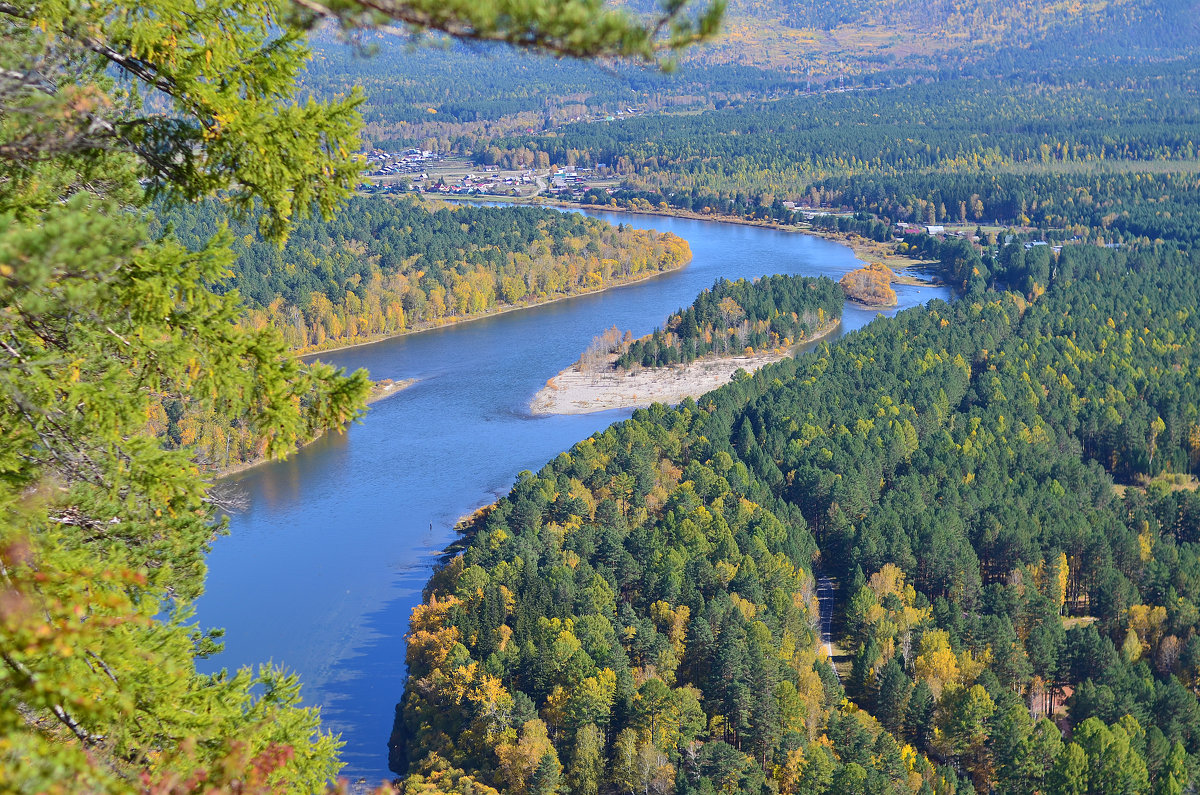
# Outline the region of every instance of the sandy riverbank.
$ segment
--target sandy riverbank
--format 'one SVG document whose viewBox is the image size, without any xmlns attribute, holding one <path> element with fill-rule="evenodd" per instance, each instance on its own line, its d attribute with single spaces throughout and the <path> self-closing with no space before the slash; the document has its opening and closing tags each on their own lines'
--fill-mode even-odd
<svg viewBox="0 0 1200 795">
<path fill-rule="evenodd" d="M 372 383 L 366 402 L 369 405 L 397 394 L 417 383 L 418 379 L 413 378 L 397 381 L 386 379 Z M 212 477 L 219 480 L 248 470 L 272 460 L 266 456 L 249 461 L 235 464 L 220 469 L 214 472 Z M 321 438 L 321 433 L 304 443 L 297 445 L 296 450 L 302 449 Z"/>
<path fill-rule="evenodd" d="M 413 378 L 396 381 L 389 379 L 384 379 L 372 383 L 371 389 L 366 401 L 368 405 L 392 396 L 410 387 L 416 383 L 418 379 Z"/>
<path fill-rule="evenodd" d="M 607 369 L 597 372 L 581 371 L 574 365 L 548 381 L 536 395 L 530 407 L 534 415 L 556 414 L 584 414 L 619 408 L 645 407 L 654 403 L 675 404 L 690 396 L 696 398 L 730 381 L 731 376 L 740 368 L 750 372 L 786 357 L 785 353 L 772 352 L 750 356 L 700 359 L 689 365 L 645 369 L 629 372 Z"/>
<path fill-rule="evenodd" d="M 696 398 L 729 382 L 738 369 L 751 373 L 764 366 L 794 355 L 797 350 L 829 335 L 838 327 L 840 321 L 824 328 L 820 333 L 790 349 L 731 357 L 705 357 L 690 364 L 622 371 L 611 367 L 617 356 L 610 355 L 609 366 L 598 370 L 581 370 L 577 363 L 552 378 L 534 397 L 529 410 L 535 415 L 564 414 L 585 414 L 620 408 L 640 408 L 656 403 L 674 405 L 689 397 Z"/>
</svg>

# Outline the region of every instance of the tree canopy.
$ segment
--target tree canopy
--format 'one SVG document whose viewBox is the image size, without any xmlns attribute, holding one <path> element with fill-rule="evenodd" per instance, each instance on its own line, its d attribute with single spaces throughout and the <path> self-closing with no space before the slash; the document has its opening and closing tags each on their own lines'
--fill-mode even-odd
<svg viewBox="0 0 1200 795">
<path fill-rule="evenodd" d="M 222 529 L 220 492 L 191 448 L 166 449 L 149 429 L 152 407 L 167 399 L 243 419 L 276 455 L 321 429 L 342 427 L 362 410 L 367 378 L 296 361 L 274 329 L 239 326 L 240 296 L 222 286 L 232 266 L 228 235 L 221 231 L 190 249 L 150 229 L 149 205 L 215 198 L 237 215 L 255 211 L 264 236 L 282 242 L 294 220 L 315 212 L 329 217 L 349 195 L 359 174 L 357 94 L 323 101 L 296 101 L 296 80 L 308 56 L 306 29 L 317 15 L 332 15 L 351 25 L 399 23 L 579 56 L 610 55 L 650 59 L 712 32 L 720 5 L 694 17 L 685 3 L 671 2 L 651 20 L 605 11 L 595 2 L 336 4 L 164 0 L 135 4 L 49 1 L 0 4 L 0 445 L 0 718 L 0 787 L 18 791 L 310 791 L 321 789 L 338 770 L 337 739 L 321 732 L 316 710 L 299 708 L 297 680 L 274 668 L 200 676 L 194 660 L 219 648 L 215 636 L 191 624 L 190 602 L 203 590 L 205 550 Z"/>
<path fill-rule="evenodd" d="M 1193 779 L 1200 743 L 1198 579 L 1200 427 L 1193 254 L 1163 245 L 1123 251 L 1081 245 L 1063 248 L 1041 296 L 993 292 L 974 279 L 962 299 L 910 309 L 674 408 L 652 406 L 561 453 L 536 473 L 522 472 L 509 495 L 465 524 L 462 546 L 431 579 L 408 636 L 409 680 L 395 738 L 396 767 L 423 777 L 445 765 L 488 786 L 526 792 L 543 757 L 556 758 L 583 791 L 646 792 L 1124 792 L 1177 791 Z M 836 678 L 819 643 L 815 579 L 822 572 L 841 583 L 840 644 L 852 663 Z M 1066 721 L 1074 733 L 1065 741 L 1054 721 Z"/>
</svg>

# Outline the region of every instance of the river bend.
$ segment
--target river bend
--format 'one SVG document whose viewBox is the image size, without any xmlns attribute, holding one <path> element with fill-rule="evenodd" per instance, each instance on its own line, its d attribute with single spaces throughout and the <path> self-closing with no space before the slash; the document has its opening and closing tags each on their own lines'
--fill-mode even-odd
<svg viewBox="0 0 1200 795">
<path fill-rule="evenodd" d="M 583 416 L 531 417 L 528 403 L 545 381 L 575 360 L 595 335 L 613 325 L 645 335 L 716 280 L 779 274 L 825 275 L 835 279 L 858 265 L 849 248 L 812 236 L 737 224 L 617 213 L 594 213 L 608 222 L 672 232 L 689 241 L 695 259 L 684 269 L 630 286 L 320 356 L 349 370 L 365 366 L 374 378 L 419 379 L 410 389 L 373 405 L 365 420 L 345 434 L 326 436 L 283 462 L 254 467 L 231 480 L 247 499 L 248 509 L 232 517 L 229 536 L 217 540 L 210 555 L 207 591 L 196 606 L 203 626 L 226 627 L 226 651 L 205 663 L 212 670 L 273 660 L 302 675 L 306 703 L 321 706 L 326 727 L 342 734 L 347 777 L 375 783 L 389 777 L 386 745 L 404 682 L 404 633 L 437 554 L 454 539 L 453 526 L 460 517 L 506 493 L 520 470 L 538 470 L 560 451 L 632 413 L 625 409 Z M 899 309 L 950 296 L 944 287 L 898 286 Z M 877 313 L 847 303 L 841 330 L 843 334 L 869 322 Z"/>
</svg>

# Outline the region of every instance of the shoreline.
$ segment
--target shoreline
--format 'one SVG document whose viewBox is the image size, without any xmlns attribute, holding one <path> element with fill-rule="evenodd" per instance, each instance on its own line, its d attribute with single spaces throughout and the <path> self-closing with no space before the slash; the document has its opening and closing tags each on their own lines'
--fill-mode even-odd
<svg viewBox="0 0 1200 795">
<path fill-rule="evenodd" d="M 877 261 L 876 242 L 851 233 L 833 232 L 809 226 L 787 225 L 771 221 L 749 219 L 737 216 L 706 214 L 676 208 L 656 209 L 629 208 L 569 202 L 535 196 L 528 197 L 486 196 L 482 198 L 437 197 L 436 201 L 465 204 L 492 203 L 620 213 L 734 224 L 809 235 L 847 246 L 862 263 Z M 434 323 L 392 334 L 384 334 L 360 341 L 296 354 L 304 361 L 309 361 L 323 354 L 344 351 L 389 340 L 471 322 L 512 312 L 549 305 L 561 301 L 638 283 L 682 269 L 693 261 L 691 256 L 677 267 L 659 271 L 634 279 L 541 301 L 518 305 L 508 304 L 483 313 Z M 904 262 L 898 267 L 907 270 L 937 263 L 892 253 L 891 259 Z M 901 274 L 895 283 L 914 285 L 936 285 L 941 281 L 919 279 L 907 274 Z"/>
<path fill-rule="evenodd" d="M 585 204 L 545 198 L 536 195 L 529 197 L 488 197 L 481 199 L 440 198 L 441 201 L 461 202 L 465 203 L 486 201 L 510 204 L 553 207 L 599 212 L 611 212 L 735 224 L 809 235 L 845 245 L 865 264 L 879 260 L 878 242 L 853 233 L 845 233 L 816 228 L 812 225 L 788 224 L 714 213 L 704 214 L 677 208 L 631 208 L 607 205 Z M 898 267 L 905 269 L 935 265 L 936 261 L 918 259 L 901 254 L 891 253 L 888 258 L 901 263 Z M 938 284 L 937 281 L 922 282 L 910 276 L 901 276 L 914 281 L 900 283 Z"/>
<path fill-rule="evenodd" d="M 674 405 L 689 397 L 695 399 L 727 383 L 739 369 L 751 374 L 764 366 L 795 356 L 801 349 L 816 343 L 832 334 L 841 324 L 840 316 L 837 321 L 828 324 L 812 336 L 785 349 L 747 355 L 700 358 L 689 364 L 658 368 L 645 368 L 632 371 L 618 371 L 610 366 L 598 371 L 582 371 L 575 362 L 550 379 L 534 396 L 529 405 L 529 411 L 534 416 L 587 414 L 623 408 L 643 408 L 655 403 Z M 610 354 L 610 363 L 617 357 Z"/>
<path fill-rule="evenodd" d="M 366 400 L 365 405 L 370 405 L 398 394 L 416 384 L 419 379 L 414 378 L 397 381 L 390 379 L 384 379 L 378 382 L 372 382 L 371 391 Z M 274 459 L 267 457 L 260 457 L 250 461 L 242 462 L 215 470 L 211 475 L 213 482 L 223 480 L 231 476 L 242 473 L 260 465 L 282 459 Z M 312 444 L 324 436 L 323 432 L 296 446 L 290 455 Z"/>
<path fill-rule="evenodd" d="M 526 310 L 550 305 L 562 301 L 594 294 L 636 284 L 681 270 L 690 264 L 693 258 L 689 253 L 688 258 L 675 267 L 657 271 L 635 278 L 567 295 L 558 296 L 542 301 L 537 301 L 526 304 L 505 304 L 494 310 L 427 325 L 392 334 L 384 334 L 365 340 L 344 345 L 307 352 L 295 352 L 302 361 L 309 362 L 323 354 L 348 350 L 406 336 L 413 335 L 499 316 L 510 312 Z"/>
</svg>

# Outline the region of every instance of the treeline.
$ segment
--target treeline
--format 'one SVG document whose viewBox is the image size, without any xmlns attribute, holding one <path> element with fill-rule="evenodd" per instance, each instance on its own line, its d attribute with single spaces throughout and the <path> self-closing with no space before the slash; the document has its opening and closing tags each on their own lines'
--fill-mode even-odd
<svg viewBox="0 0 1200 795">
<path fill-rule="evenodd" d="M 273 326 L 293 351 L 309 351 L 366 341 L 485 313 L 506 305 L 525 305 L 592 290 L 681 266 L 691 257 L 686 242 L 673 235 L 613 226 L 580 215 L 532 208 L 429 207 L 413 200 L 354 198 L 335 219 L 298 221 L 282 249 L 257 235 L 255 219 L 231 220 L 212 205 L 197 205 L 173 210 L 161 220 L 184 245 L 199 246 L 228 223 L 235 257 L 232 278 L 212 286 L 216 291 L 238 289 L 243 305 L 242 325 L 253 330 Z M 169 449 L 192 449 L 198 462 L 208 470 L 221 471 L 262 459 L 272 442 L 248 422 L 213 405 L 176 397 L 153 402 L 147 413 L 145 430 Z M 314 437 L 315 428 L 300 432 L 301 443 Z M 314 397 L 299 396 L 302 407 Z"/>
<path fill-rule="evenodd" d="M 811 337 L 841 317 L 843 297 L 836 284 L 827 278 L 774 275 L 751 281 L 718 279 L 711 288 L 701 292 L 691 306 L 677 311 L 668 317 L 665 326 L 640 339 L 622 344 L 615 366 L 624 369 L 635 367 L 660 367 L 689 362 L 707 355 L 739 355 L 748 352 L 785 348 Z"/>
<path fill-rule="evenodd" d="M 886 241 L 888 223 L 939 224 L 996 224 L 1059 230 L 1089 242 L 1173 240 L 1192 246 L 1200 223 L 1200 186 L 1196 174 L 1200 128 L 1196 90 L 1198 62 L 1193 56 L 1153 65 L 1111 60 L 1065 64 L 1050 73 L 1029 74 L 1020 81 L 992 75 L 944 75 L 936 83 L 786 99 L 682 117 L 644 117 L 620 123 L 568 126 L 551 137 L 528 136 L 496 142 L 543 155 L 551 162 L 604 162 L 627 180 L 612 198 L 596 193 L 583 199 L 637 208 L 666 207 L 786 222 L 797 219 L 796 212 L 852 212 L 885 222 L 855 232 Z M 813 223 L 843 223 L 818 214 Z"/>
<path fill-rule="evenodd" d="M 582 150 L 625 173 L 637 174 L 637 185 L 683 192 L 770 194 L 799 199 L 823 179 L 862 173 L 891 176 L 932 171 L 964 173 L 1002 171 L 1015 165 L 1077 167 L 1112 160 L 1189 160 L 1195 158 L 1200 120 L 1196 112 L 1196 59 L 1184 59 L 1163 64 L 1144 65 L 1108 63 L 1067 69 L 1053 80 L 1023 82 L 951 77 L 930 84 L 792 98 L 681 117 L 643 116 L 616 124 L 583 124 L 564 127 L 552 137 L 527 136 L 497 143 L 545 151 L 553 162 L 563 162 L 567 149 Z"/>
<path fill-rule="evenodd" d="M 230 220 L 208 205 L 173 211 L 169 219 L 176 236 L 189 246 L 214 234 L 222 222 L 229 224 L 237 257 L 231 284 L 239 291 L 247 307 L 246 321 L 250 326 L 274 325 L 294 350 L 307 351 L 346 345 L 483 314 L 503 306 L 525 305 L 598 289 L 679 267 L 691 259 L 687 243 L 676 236 L 609 224 L 580 215 L 529 207 L 428 206 L 410 198 L 356 197 L 333 220 L 307 220 L 297 223 L 283 249 L 257 236 L 254 219 Z"/>
<path fill-rule="evenodd" d="M 1123 251 L 1073 245 L 1057 256 L 1041 297 L 989 292 L 977 283 L 965 299 L 910 310 L 673 409 L 655 406 L 561 454 L 537 475 L 523 473 L 511 494 L 469 527 L 460 553 L 435 575 L 414 618 L 396 759 L 414 789 L 449 770 L 513 792 L 546 792 L 565 783 L 575 792 L 987 792 L 1179 792 L 1194 782 L 1200 751 L 1200 497 L 1186 485 L 1200 470 L 1200 328 L 1193 256 L 1166 246 Z M 816 647 L 813 570 L 839 579 L 852 668 L 843 691 Z M 1008 252 L 1005 268 L 1041 267 Z"/>
<path fill-rule="evenodd" d="M 1200 241 L 1200 177 L 1195 173 L 1141 173 L 1133 170 L 1120 173 L 1031 174 L 917 174 L 889 177 L 870 175 L 825 180 L 811 192 L 811 198 L 822 204 L 852 207 L 888 220 L 917 223 L 1001 223 L 1061 230 L 1092 241 L 1116 241 L 1146 239 L 1174 240 L 1190 246 Z"/>
</svg>

